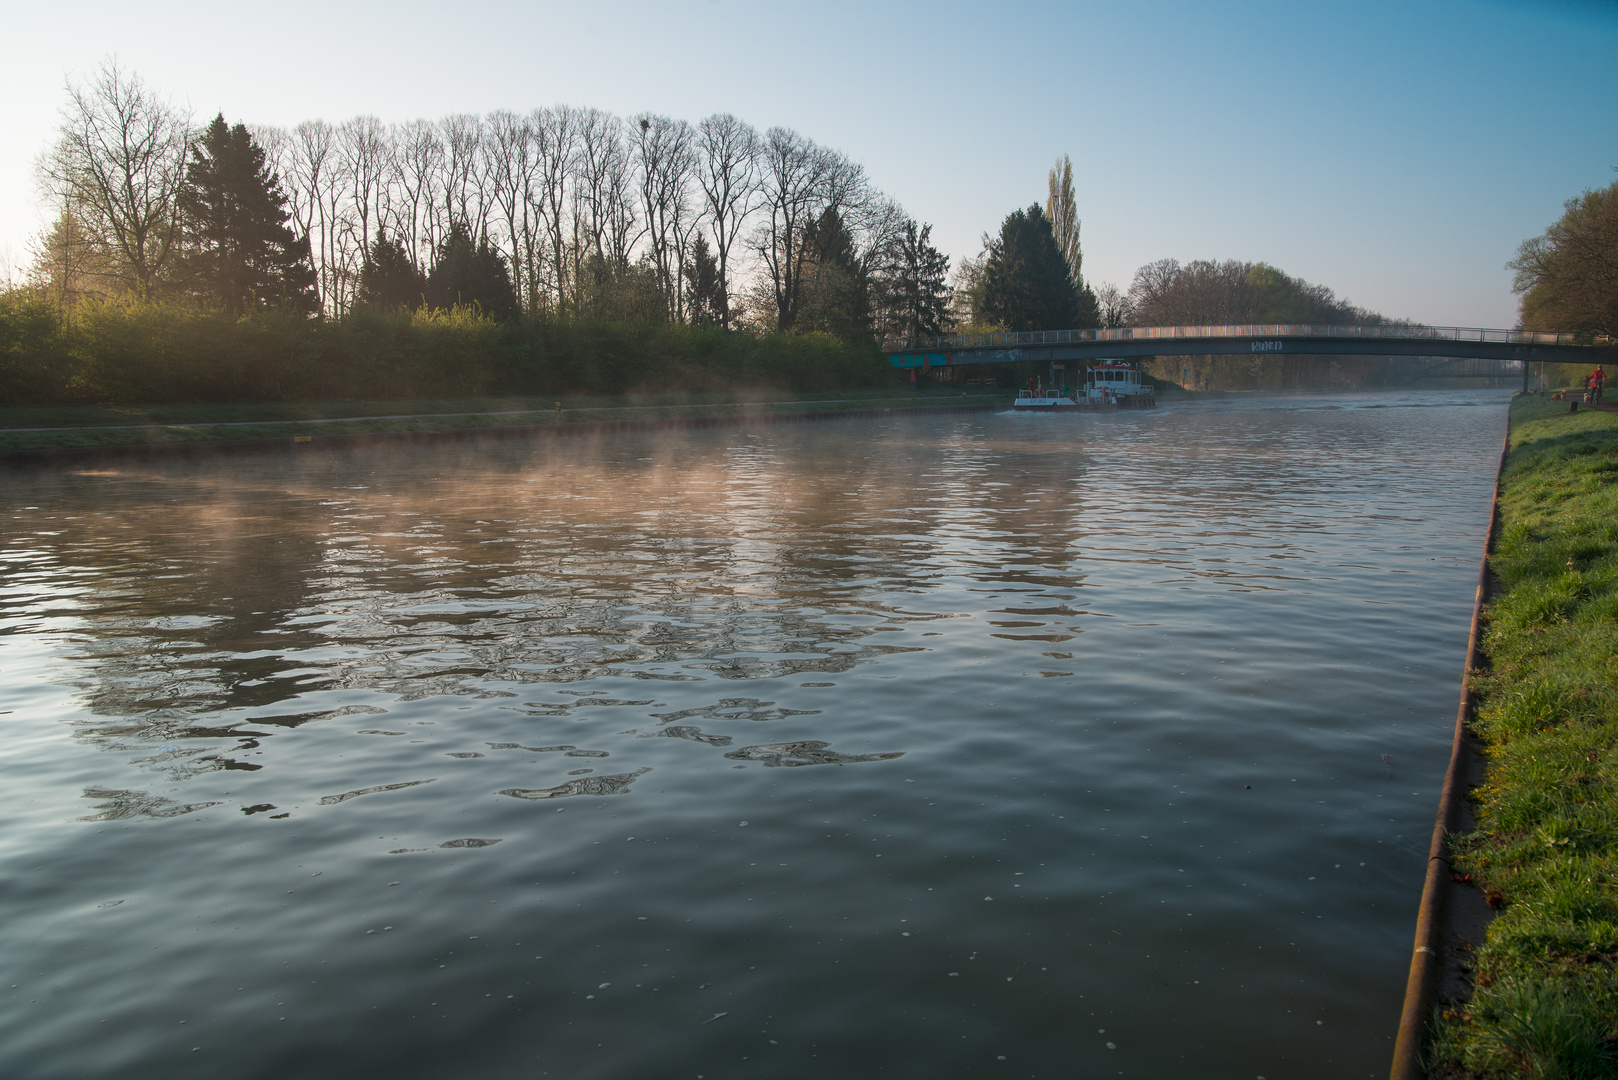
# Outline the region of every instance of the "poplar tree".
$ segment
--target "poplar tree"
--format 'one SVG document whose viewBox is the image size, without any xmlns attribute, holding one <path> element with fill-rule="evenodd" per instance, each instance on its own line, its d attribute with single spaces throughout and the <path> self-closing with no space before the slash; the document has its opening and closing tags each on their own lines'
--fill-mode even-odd
<svg viewBox="0 0 1618 1080">
<path fill-rule="evenodd" d="M 1069 268 L 1069 273 L 1076 286 L 1082 282 L 1082 250 L 1080 242 L 1080 231 L 1082 223 L 1077 214 L 1075 193 L 1072 176 L 1072 164 L 1068 155 L 1064 154 L 1056 162 L 1048 176 L 1048 194 L 1045 211 L 1051 225 L 1054 238 Z"/>
<path fill-rule="evenodd" d="M 315 281 L 307 237 L 300 237 L 289 228 L 286 199 L 277 176 L 266 164 L 265 154 L 242 124 L 231 126 L 218 114 L 194 147 L 178 199 L 186 244 L 180 277 L 200 299 L 218 304 L 233 313 L 281 305 L 309 315 L 316 312 Z"/>
<path fill-rule="evenodd" d="M 1048 196 L 1045 211 L 1051 225 L 1055 241 L 1067 264 L 1069 276 L 1079 300 L 1076 326 L 1084 328 L 1099 326 L 1102 321 L 1098 299 L 1085 281 L 1082 272 L 1083 256 L 1080 235 L 1082 222 L 1077 213 L 1071 161 L 1066 153 L 1057 160 L 1048 177 Z"/>
</svg>

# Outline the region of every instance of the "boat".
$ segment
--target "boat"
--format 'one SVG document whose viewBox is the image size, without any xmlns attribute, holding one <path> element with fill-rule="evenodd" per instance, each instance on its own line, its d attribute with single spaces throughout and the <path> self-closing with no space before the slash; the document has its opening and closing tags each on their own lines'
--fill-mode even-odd
<svg viewBox="0 0 1618 1080">
<path fill-rule="evenodd" d="M 1155 408 L 1155 395 L 1151 385 L 1142 381 L 1142 371 L 1121 360 L 1103 360 L 1087 370 L 1084 386 L 1075 391 L 1034 385 L 1019 391 L 1017 399 L 1013 403 L 1014 411 L 1022 413 L 1077 412 L 1108 411 L 1119 408 Z"/>
</svg>

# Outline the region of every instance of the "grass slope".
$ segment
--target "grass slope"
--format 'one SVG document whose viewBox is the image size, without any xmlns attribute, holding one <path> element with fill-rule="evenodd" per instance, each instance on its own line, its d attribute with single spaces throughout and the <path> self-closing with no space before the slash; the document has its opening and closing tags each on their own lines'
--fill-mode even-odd
<svg viewBox="0 0 1618 1080">
<path fill-rule="evenodd" d="M 1519 396 L 1512 404 L 1509 455 L 1502 477 L 1497 538 L 1490 565 L 1496 586 L 1485 612 L 1486 671 L 1473 676 L 1479 702 L 1473 728 L 1489 760 L 1485 782 L 1473 792 L 1478 828 L 1451 841 L 1451 865 L 1485 891 L 1499 913 L 1474 957 L 1475 992 L 1468 1006 L 1441 1009 L 1430 1048 L 1431 1076 L 1618 1077 L 1618 580 L 1618 416 L 1586 410 L 1570 415 L 1564 403 Z"/>
</svg>

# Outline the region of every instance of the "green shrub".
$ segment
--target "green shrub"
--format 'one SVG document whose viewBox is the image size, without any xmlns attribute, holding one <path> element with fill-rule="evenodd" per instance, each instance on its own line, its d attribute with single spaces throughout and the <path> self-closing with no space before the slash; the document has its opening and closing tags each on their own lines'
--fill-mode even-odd
<svg viewBox="0 0 1618 1080">
<path fill-rule="evenodd" d="M 75 373 L 72 360 L 63 347 L 63 322 L 58 305 L 27 290 L 0 292 L 0 404 L 16 404 L 52 400 L 68 400 Z"/>
<path fill-rule="evenodd" d="M 757 334 L 710 327 L 533 317 L 498 323 L 473 308 L 414 311 L 362 308 L 334 320 L 309 319 L 281 310 L 238 316 L 181 302 L 116 300 L 82 303 L 69 314 L 31 293 L 16 292 L 0 297 L 0 404 L 251 402 L 498 395 L 677 393 L 749 387 L 802 390 L 878 385 L 892 376 L 873 344 L 849 344 L 823 334 Z"/>
</svg>

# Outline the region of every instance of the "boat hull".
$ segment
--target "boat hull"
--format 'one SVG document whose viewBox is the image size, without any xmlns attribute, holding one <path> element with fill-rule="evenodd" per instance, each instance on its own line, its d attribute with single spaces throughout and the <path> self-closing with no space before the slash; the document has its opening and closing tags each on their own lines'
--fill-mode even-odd
<svg viewBox="0 0 1618 1080">
<path fill-rule="evenodd" d="M 1020 414 L 1069 413 L 1080 412 L 1110 412 L 1122 409 L 1146 409 L 1155 407 L 1155 398 L 1149 395 L 1122 396 L 1107 402 L 1094 402 L 1083 400 L 1076 402 L 1065 399 L 1031 399 L 1019 398 L 1013 402 L 1013 412 Z"/>
<path fill-rule="evenodd" d="M 1013 407 L 1013 411 L 1018 414 L 1040 415 L 1053 413 L 1108 412 L 1115 411 L 1117 406 L 1110 404 L 1079 404 L 1025 405 L 1018 401 Z"/>
</svg>

